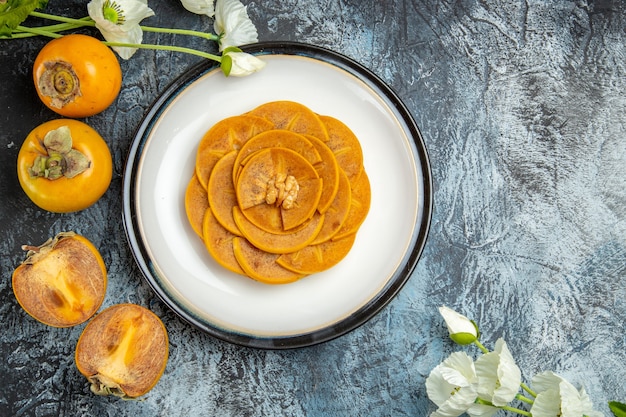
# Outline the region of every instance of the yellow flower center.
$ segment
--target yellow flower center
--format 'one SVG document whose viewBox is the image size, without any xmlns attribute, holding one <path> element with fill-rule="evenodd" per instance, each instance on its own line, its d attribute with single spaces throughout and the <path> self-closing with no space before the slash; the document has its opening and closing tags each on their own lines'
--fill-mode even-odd
<svg viewBox="0 0 626 417">
<path fill-rule="evenodd" d="M 109 21 L 117 25 L 123 25 L 125 21 L 124 13 L 120 5 L 114 1 L 106 0 L 103 5 L 102 9 L 104 18 Z"/>
</svg>

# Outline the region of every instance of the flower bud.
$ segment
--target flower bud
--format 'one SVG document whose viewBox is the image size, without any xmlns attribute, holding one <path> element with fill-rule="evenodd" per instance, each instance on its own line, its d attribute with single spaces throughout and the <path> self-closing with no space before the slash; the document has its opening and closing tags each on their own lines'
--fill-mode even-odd
<svg viewBox="0 0 626 417">
<path fill-rule="evenodd" d="M 450 335 L 450 338 L 456 343 L 462 345 L 470 344 L 476 341 L 479 335 L 478 329 L 475 323 L 466 317 L 445 306 L 439 307 L 439 311 L 444 319 Z"/>
</svg>

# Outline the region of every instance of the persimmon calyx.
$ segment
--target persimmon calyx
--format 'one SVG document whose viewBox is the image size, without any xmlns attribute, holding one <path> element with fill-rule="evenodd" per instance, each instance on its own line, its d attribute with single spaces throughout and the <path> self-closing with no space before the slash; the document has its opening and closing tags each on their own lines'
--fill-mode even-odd
<svg viewBox="0 0 626 417">
<path fill-rule="evenodd" d="M 44 136 L 43 145 L 46 151 L 46 155 L 38 155 L 29 171 L 30 177 L 42 177 L 51 180 L 55 180 L 62 177 L 73 178 L 86 170 L 90 166 L 91 162 L 84 154 L 77 150 L 72 148 L 72 139 L 70 130 L 68 126 L 62 126 L 58 128 L 50 131 Z"/>
<path fill-rule="evenodd" d="M 23 264 L 35 264 L 40 259 L 46 256 L 46 254 L 53 250 L 54 248 L 60 240 L 76 236 L 76 232 L 69 231 L 67 232 L 61 232 L 52 238 L 50 238 L 45 242 L 39 246 L 24 245 L 20 248 L 27 251 L 26 259 L 23 262 Z"/>
<path fill-rule="evenodd" d="M 61 108 L 82 95 L 80 87 L 80 81 L 73 68 L 71 63 L 60 60 L 58 61 L 50 61 L 44 63 L 45 70 L 38 79 L 38 87 L 43 95 L 51 98 L 51 106 L 55 108 Z"/>
<path fill-rule="evenodd" d="M 88 382 L 90 383 L 90 388 L 91 392 L 97 395 L 106 396 L 111 395 L 125 399 L 133 399 L 127 395 L 119 384 L 112 379 L 104 375 L 100 374 L 96 374 L 88 378 Z"/>
</svg>

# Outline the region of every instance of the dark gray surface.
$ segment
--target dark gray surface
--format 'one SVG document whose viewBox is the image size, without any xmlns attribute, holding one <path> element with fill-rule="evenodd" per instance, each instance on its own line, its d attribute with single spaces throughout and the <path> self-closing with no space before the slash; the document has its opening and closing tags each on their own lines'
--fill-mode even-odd
<svg viewBox="0 0 626 417">
<path fill-rule="evenodd" d="M 31 81 L 31 65 L 44 40 L 0 41 L 0 110 L 1 211 L 0 351 L 4 359 L 0 365 L 0 415 L 56 416 L 255 415 L 332 416 L 364 415 L 423 416 L 435 409 L 425 394 L 424 381 L 431 369 L 453 350 L 436 309 L 442 303 L 453 307 L 479 322 L 487 348 L 504 336 L 526 379 L 538 372 L 553 369 L 578 386 L 584 383 L 597 409 L 608 414 L 607 400 L 626 400 L 626 301 L 626 96 L 626 5 L 620 1 L 547 1 L 445 2 L 440 0 L 365 2 L 359 0 L 314 2 L 269 0 L 261 2 L 245 2 L 262 40 L 292 40 L 328 47 L 355 59 L 385 80 L 404 100 L 421 129 L 430 153 L 435 189 L 435 209 L 429 241 L 417 269 L 400 294 L 377 317 L 346 336 L 317 346 L 290 351 L 263 351 L 234 346 L 204 335 L 180 320 L 157 299 L 137 269 L 127 245 L 121 220 L 121 173 L 133 134 L 150 104 L 171 81 L 200 59 L 175 53 L 141 51 L 122 65 L 125 83 L 116 104 L 103 113 L 85 120 L 107 138 L 114 157 L 114 178 L 107 195 L 92 208 L 76 214 L 50 214 L 37 209 L 21 191 L 15 173 L 15 160 L 23 138 L 39 123 L 57 117 L 38 102 Z M 171 356 L 161 381 L 141 403 L 92 396 L 73 363 L 73 347 L 83 327 L 56 330 L 35 322 L 17 305 L 10 284 L 11 271 L 24 259 L 20 244 L 38 244 L 64 229 L 82 233 L 100 248 L 109 271 L 109 286 L 104 306 L 129 301 L 149 307 L 164 320 L 170 335 Z M 212 30 L 212 20 L 189 14 L 174 0 L 151 1 L 157 15 L 144 24 Z M 52 3 L 49 10 L 72 16 L 85 15 L 84 1 L 64 0 Z M 207 43 L 159 34 L 159 42 L 201 47 Z M 146 34 L 145 41 L 156 41 L 155 34 Z"/>
</svg>

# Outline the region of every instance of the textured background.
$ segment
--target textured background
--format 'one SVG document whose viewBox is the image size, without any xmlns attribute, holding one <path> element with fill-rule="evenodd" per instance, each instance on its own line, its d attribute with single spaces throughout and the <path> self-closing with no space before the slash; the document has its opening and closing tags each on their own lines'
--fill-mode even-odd
<svg viewBox="0 0 626 417">
<path fill-rule="evenodd" d="M 50 214 L 37 209 L 21 191 L 15 175 L 15 159 L 24 136 L 39 123 L 56 117 L 39 103 L 31 83 L 31 65 L 45 39 L 1 41 L 0 52 L 1 269 L 0 294 L 0 416 L 123 416 L 188 415 L 250 416 L 271 415 L 308 416 L 424 416 L 435 409 L 426 396 L 424 382 L 430 370 L 454 350 L 436 309 L 442 303 L 453 307 L 479 322 L 487 348 L 504 336 L 526 379 L 543 370 L 555 370 L 576 385 L 584 384 L 598 410 L 608 413 L 607 400 L 626 400 L 626 173 L 626 4 L 621 1 L 455 1 L 267 0 L 245 2 L 262 40 L 294 40 L 332 48 L 362 63 L 382 78 L 402 97 L 421 129 L 432 160 L 435 208 L 430 236 L 419 265 L 403 290 L 380 314 L 355 331 L 322 345 L 290 351 L 263 351 L 234 346 L 204 335 L 181 321 L 158 300 L 139 273 L 127 246 L 121 221 L 121 176 L 130 141 L 149 105 L 172 80 L 200 59 L 175 53 L 142 51 L 123 63 L 124 86 L 115 106 L 86 121 L 107 137 L 114 156 L 114 178 L 109 192 L 93 207 L 77 214 Z M 142 403 L 92 396 L 73 363 L 73 346 L 83 328 L 51 329 L 32 320 L 17 305 L 10 284 L 11 271 L 23 260 L 22 243 L 38 244 L 62 230 L 74 230 L 89 237 L 101 250 L 110 274 L 105 306 L 131 301 L 152 308 L 164 321 L 170 334 L 171 354 L 164 376 Z M 212 30 L 212 20 L 187 13 L 176 0 L 151 1 L 156 14 L 144 24 Z M 48 10 L 74 17 L 86 15 L 83 0 L 52 1 Z M 207 48 L 205 43 L 176 36 L 146 34 L 145 41 Z"/>
</svg>

